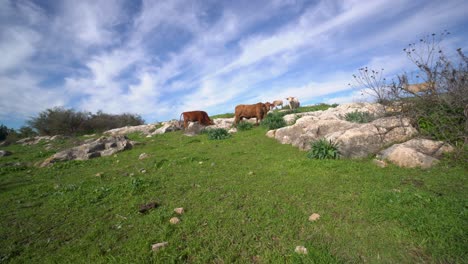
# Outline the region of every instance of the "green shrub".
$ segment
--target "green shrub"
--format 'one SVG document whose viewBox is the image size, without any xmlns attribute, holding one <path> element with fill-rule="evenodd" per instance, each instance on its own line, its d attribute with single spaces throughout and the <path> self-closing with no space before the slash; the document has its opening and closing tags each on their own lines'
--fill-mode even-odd
<svg viewBox="0 0 468 264">
<path fill-rule="evenodd" d="M 249 130 L 253 128 L 253 124 L 245 121 L 241 121 L 237 126 L 237 129 L 240 131 L 244 131 Z"/>
<path fill-rule="evenodd" d="M 287 125 L 283 118 L 284 114 L 275 112 L 270 114 L 269 114 L 262 120 L 260 124 L 270 130 L 279 128 L 284 127 Z"/>
<path fill-rule="evenodd" d="M 373 115 L 368 112 L 360 112 L 356 110 L 356 111 L 349 113 L 345 114 L 345 120 L 350 122 L 359 123 L 368 123 L 374 120 L 375 118 Z"/>
<path fill-rule="evenodd" d="M 215 129 L 211 129 L 205 130 L 205 132 L 208 136 L 208 139 L 213 140 L 221 140 L 229 138 L 231 136 L 226 129 L 221 128 L 217 128 Z"/>
<path fill-rule="evenodd" d="M 311 142 L 311 150 L 307 153 L 307 157 L 313 159 L 338 159 L 341 155 L 338 148 L 338 144 L 335 142 L 330 141 L 332 140 L 327 140 L 324 138 Z"/>
<path fill-rule="evenodd" d="M 67 109 L 60 107 L 55 107 L 41 112 L 37 117 L 33 117 L 29 120 L 27 122 L 30 128 L 39 132 L 40 135 L 55 135 L 59 134 L 64 135 L 77 135 L 97 133 L 103 132 L 110 129 L 144 124 L 144 120 L 139 115 L 126 113 L 117 115 L 103 113 L 102 111 L 99 111 L 95 114 L 84 112 L 78 112 L 73 109 Z M 31 131 L 23 131 L 28 133 Z"/>
</svg>

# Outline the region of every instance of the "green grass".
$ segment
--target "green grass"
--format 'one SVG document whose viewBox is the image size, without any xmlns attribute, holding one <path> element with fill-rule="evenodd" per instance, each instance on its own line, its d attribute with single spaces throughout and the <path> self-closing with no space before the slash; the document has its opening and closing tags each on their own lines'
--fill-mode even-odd
<svg viewBox="0 0 468 264">
<path fill-rule="evenodd" d="M 230 118 L 234 117 L 234 113 L 224 113 L 226 114 L 221 114 L 210 116 L 210 119 L 219 118 Z"/>
<path fill-rule="evenodd" d="M 1 205 L 0 258 L 2 262 L 21 263 L 183 263 L 251 263 L 363 263 L 461 263 L 467 260 L 468 228 L 467 170 L 462 166 L 449 166 L 445 163 L 428 170 L 398 168 L 394 166 L 379 168 L 369 160 L 309 160 L 305 153 L 289 145 L 283 145 L 265 136 L 266 129 L 258 127 L 235 135 L 225 140 L 209 140 L 205 134 L 187 138 L 179 131 L 147 138 L 133 133 L 130 138 L 144 143 L 114 156 L 82 161 L 61 162 L 49 168 L 36 168 L 31 165 L 42 160 L 52 153 L 44 152 L 44 144 L 33 146 L 12 145 L 4 148 L 15 154 L 0 159 L 0 201 Z M 169 220 L 175 207 L 184 207 L 185 211 L 178 225 L 170 225 Z M 153 201 L 160 203 L 159 207 L 144 214 L 138 213 L 138 206 Z M 164 241 L 170 242 L 166 248 L 158 252 L 151 252 L 151 244 Z M 297 245 L 304 245 L 309 250 L 309 255 L 299 255 L 293 252 Z M 308 218 L 313 212 L 322 215 L 318 221 L 309 223 Z M 17 161 L 25 164 L 15 169 L 3 164 Z M 151 156 L 142 160 L 137 159 L 142 152 Z M 65 147 L 66 141 L 56 147 Z"/>
</svg>

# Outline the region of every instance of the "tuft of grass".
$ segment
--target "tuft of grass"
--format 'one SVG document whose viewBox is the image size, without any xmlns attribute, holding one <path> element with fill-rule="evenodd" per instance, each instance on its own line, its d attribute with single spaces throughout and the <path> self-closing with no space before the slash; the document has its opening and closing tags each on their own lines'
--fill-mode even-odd
<svg viewBox="0 0 468 264">
<path fill-rule="evenodd" d="M 268 130 L 277 129 L 283 127 L 284 127 L 287 125 L 283 118 L 284 114 L 285 113 L 283 113 L 274 112 L 269 114 L 261 121 L 260 125 L 268 129 Z"/>
<path fill-rule="evenodd" d="M 333 140 L 328 140 L 324 138 L 311 142 L 311 150 L 307 153 L 307 157 L 313 159 L 338 159 L 340 156 L 339 147 L 337 143 L 332 141 Z"/>
<path fill-rule="evenodd" d="M 346 121 L 357 123 L 368 123 L 374 120 L 375 119 L 374 115 L 373 115 L 368 112 L 360 112 L 356 110 L 356 111 L 349 113 L 345 114 L 345 117 L 344 117 Z"/>
<path fill-rule="evenodd" d="M 244 131 L 249 130 L 253 128 L 253 124 L 249 122 L 243 121 L 241 121 L 237 126 L 237 130 L 240 131 Z"/>
<path fill-rule="evenodd" d="M 226 139 L 231 137 L 231 133 L 230 135 L 227 130 L 222 128 L 218 128 L 214 129 L 210 129 L 206 130 L 205 131 L 208 137 L 208 139 L 213 140 L 221 140 Z"/>
</svg>

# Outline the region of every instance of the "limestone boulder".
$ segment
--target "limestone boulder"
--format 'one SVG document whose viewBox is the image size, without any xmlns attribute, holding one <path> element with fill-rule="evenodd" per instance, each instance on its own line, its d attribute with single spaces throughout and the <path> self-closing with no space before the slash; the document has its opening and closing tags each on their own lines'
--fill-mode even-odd
<svg viewBox="0 0 468 264">
<path fill-rule="evenodd" d="M 184 135 L 189 136 L 193 136 L 201 133 L 206 126 L 202 125 L 197 122 L 189 122 L 188 126 L 187 127 L 184 131 Z"/>
<path fill-rule="evenodd" d="M 47 141 L 45 142 L 53 141 L 59 139 L 63 139 L 67 137 L 60 135 L 55 135 L 53 136 L 39 136 L 24 138 L 20 140 L 19 139 L 16 143 L 20 144 L 24 146 L 37 144 L 42 141 Z"/>
<path fill-rule="evenodd" d="M 373 115 L 377 118 L 382 117 L 385 112 L 384 106 L 380 104 L 370 103 L 349 103 L 340 105 L 334 108 L 330 108 L 326 110 L 317 111 L 300 113 L 290 114 L 283 117 L 287 124 L 293 124 L 296 119 L 306 116 L 312 116 L 318 119 L 323 120 L 343 120 L 345 115 L 356 111 L 361 112 L 367 112 Z"/>
<path fill-rule="evenodd" d="M 341 153 L 343 157 L 352 158 L 359 158 L 366 157 L 371 154 L 375 154 L 379 151 L 386 145 L 401 142 L 409 139 L 417 133 L 416 129 L 412 127 L 408 120 L 395 117 L 384 117 L 365 124 L 354 123 L 339 119 L 332 118 L 328 119 L 331 115 L 326 115 L 326 119 L 322 119 L 318 116 L 311 115 L 302 117 L 293 125 L 281 128 L 274 131 L 268 131 L 267 136 L 273 137 L 283 144 L 291 144 L 302 150 L 308 150 L 311 148 L 310 143 L 318 139 L 323 138 L 337 142 Z"/>
<path fill-rule="evenodd" d="M 124 136 L 110 136 L 106 137 L 102 137 L 89 143 L 84 144 L 79 146 L 64 150 L 55 154 L 44 161 L 40 166 L 43 167 L 48 166 L 56 162 L 62 161 L 73 160 L 87 160 L 93 158 L 104 156 L 109 156 L 124 150 L 131 149 L 135 142 L 130 141 L 129 139 Z"/>
<path fill-rule="evenodd" d="M 137 132 L 141 133 L 145 135 L 148 135 L 155 131 L 157 126 L 160 124 L 158 123 L 153 123 L 155 124 L 150 124 L 135 126 L 127 126 L 119 128 L 112 129 L 104 132 L 104 134 L 113 136 L 124 135 L 128 135 L 128 134 Z"/>
<path fill-rule="evenodd" d="M 407 167 L 412 168 L 417 167 L 424 168 L 428 168 L 438 163 L 441 156 L 445 153 L 451 152 L 455 149 L 448 144 L 440 141 L 436 141 L 425 139 L 412 139 L 408 141 L 400 144 L 396 144 L 380 152 L 378 156 L 380 159 L 387 160 L 401 167 Z"/>
<path fill-rule="evenodd" d="M 161 127 L 157 129 L 153 132 L 148 135 L 150 136 L 176 131 L 182 129 L 180 122 L 177 120 L 170 120 L 172 121 L 163 122 Z"/>
</svg>

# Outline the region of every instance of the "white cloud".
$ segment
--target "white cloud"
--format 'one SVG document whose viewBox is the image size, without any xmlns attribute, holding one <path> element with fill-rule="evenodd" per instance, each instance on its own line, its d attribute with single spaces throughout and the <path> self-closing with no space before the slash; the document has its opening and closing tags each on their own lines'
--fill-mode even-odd
<svg viewBox="0 0 468 264">
<path fill-rule="evenodd" d="M 119 42 L 119 37 L 117 33 L 113 28 L 120 23 L 123 18 L 121 1 L 115 0 L 87 1 L 70 1 L 72 0 L 63 2 L 62 15 L 61 13 L 57 18 L 55 25 L 57 33 L 63 29 L 72 39 L 76 39 L 81 44 L 86 46 L 97 45 L 106 45 Z"/>
<path fill-rule="evenodd" d="M 3 89 L 0 89 L 0 119 L 12 118 L 11 116 L 22 118 L 34 115 L 43 110 L 57 106 L 63 106 L 68 102 L 62 91 L 55 89 L 44 89 L 39 86 L 37 77 L 26 74 L 20 74 L 13 77 L 0 76 L 0 85 Z"/>
<path fill-rule="evenodd" d="M 40 39 L 40 36 L 35 31 L 22 27 L 12 27 L 3 31 L 0 36 L 1 41 L 0 44 L 0 54 L 2 54 L 2 58 L 0 61 L 0 73 L 12 69 L 19 69 L 29 58 L 35 54 L 36 50 L 36 45 Z"/>
</svg>

